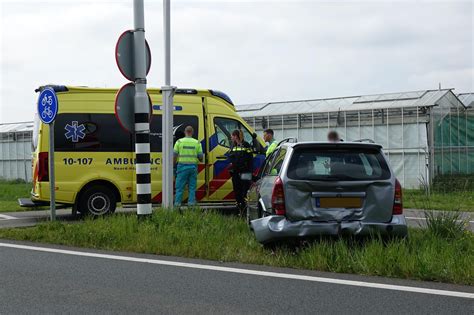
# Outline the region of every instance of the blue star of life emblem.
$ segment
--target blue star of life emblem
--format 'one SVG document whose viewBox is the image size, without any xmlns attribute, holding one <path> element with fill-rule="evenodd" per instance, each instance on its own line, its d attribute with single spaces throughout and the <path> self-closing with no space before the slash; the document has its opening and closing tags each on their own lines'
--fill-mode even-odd
<svg viewBox="0 0 474 315">
<path fill-rule="evenodd" d="M 84 130 L 86 129 L 84 125 L 82 124 L 78 125 L 78 121 L 72 121 L 70 126 L 68 123 L 65 127 L 66 132 L 65 135 L 67 139 L 72 139 L 72 142 L 78 142 L 79 140 L 84 138 L 86 134 L 85 134 Z"/>
</svg>

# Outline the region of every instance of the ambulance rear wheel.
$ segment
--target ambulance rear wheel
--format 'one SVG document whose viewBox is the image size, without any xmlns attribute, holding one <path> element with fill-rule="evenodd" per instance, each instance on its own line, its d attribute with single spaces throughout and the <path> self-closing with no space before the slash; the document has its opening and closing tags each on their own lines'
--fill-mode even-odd
<svg viewBox="0 0 474 315">
<path fill-rule="evenodd" d="M 116 208 L 117 199 L 113 191 L 107 187 L 103 186 L 92 186 L 88 188 L 81 194 L 79 202 L 79 208 L 82 214 L 96 216 L 94 217 L 106 215 L 114 212 Z"/>
</svg>

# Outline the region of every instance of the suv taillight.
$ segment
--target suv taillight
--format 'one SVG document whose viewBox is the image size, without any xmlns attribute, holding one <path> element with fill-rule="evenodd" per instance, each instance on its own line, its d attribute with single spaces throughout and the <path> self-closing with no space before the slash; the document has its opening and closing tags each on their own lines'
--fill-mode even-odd
<svg viewBox="0 0 474 315">
<path fill-rule="evenodd" d="M 395 186 L 395 190 L 393 207 L 392 214 L 394 215 L 398 215 L 403 214 L 403 210 L 402 193 L 402 188 L 400 183 L 396 178 Z"/>
<path fill-rule="evenodd" d="M 41 182 L 45 182 L 49 181 L 49 177 L 48 160 L 48 153 L 46 152 L 40 152 L 38 155 L 38 181 Z"/>
<path fill-rule="evenodd" d="M 275 214 L 280 215 L 285 215 L 286 213 L 285 203 L 285 199 L 283 187 L 283 183 L 280 177 L 278 175 L 275 181 L 273 189 L 271 202 L 273 210 L 274 210 Z"/>
</svg>

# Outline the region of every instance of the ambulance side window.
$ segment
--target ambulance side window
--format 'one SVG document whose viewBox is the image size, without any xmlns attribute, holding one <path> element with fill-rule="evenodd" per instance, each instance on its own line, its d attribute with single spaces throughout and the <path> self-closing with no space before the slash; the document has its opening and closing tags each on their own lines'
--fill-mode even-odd
<svg viewBox="0 0 474 315">
<path fill-rule="evenodd" d="M 135 144 L 135 139 L 129 132 L 122 128 L 114 114 L 96 114 L 78 113 L 72 114 L 66 113 L 57 116 L 55 123 L 55 150 L 65 152 L 79 152 L 83 151 L 104 152 L 133 152 Z M 199 129 L 199 120 L 198 116 L 184 115 L 174 115 L 174 125 L 173 129 L 175 141 L 179 138 L 184 136 L 184 128 L 189 125 L 193 127 L 194 131 L 194 138 L 198 139 Z M 150 146 L 151 152 L 162 152 L 162 126 L 161 115 L 154 115 L 150 125 Z"/>
<path fill-rule="evenodd" d="M 184 129 L 188 126 L 192 126 L 194 130 L 193 138 L 198 139 L 199 129 L 199 120 L 198 116 L 184 115 L 174 115 L 173 120 L 174 125 L 173 128 L 173 144 L 180 138 L 184 137 Z M 155 114 L 152 119 L 150 127 L 150 146 L 151 152 L 162 152 L 162 116 Z"/>
<path fill-rule="evenodd" d="M 234 119 L 220 117 L 216 117 L 214 120 L 214 125 L 218 144 L 225 147 L 230 147 L 231 141 L 231 133 L 235 130 L 242 130 L 244 135 L 244 140 L 250 144 L 252 144 L 252 137 L 250 132 L 238 121 Z"/>
<path fill-rule="evenodd" d="M 92 151 L 101 152 L 130 152 L 132 147 L 131 142 L 131 134 L 122 128 L 114 114 L 99 114 L 77 113 L 66 113 L 58 115 L 55 121 L 55 151 L 70 152 Z"/>
</svg>

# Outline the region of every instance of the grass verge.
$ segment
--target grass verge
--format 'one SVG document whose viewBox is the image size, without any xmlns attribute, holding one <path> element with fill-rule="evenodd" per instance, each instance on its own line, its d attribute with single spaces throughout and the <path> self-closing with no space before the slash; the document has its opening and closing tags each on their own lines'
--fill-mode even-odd
<svg viewBox="0 0 474 315">
<path fill-rule="evenodd" d="M 334 239 L 321 239 L 296 248 L 283 246 L 271 251 L 258 244 L 244 221 L 232 216 L 225 216 L 211 212 L 186 212 L 156 211 L 149 221 L 139 223 L 135 216 L 121 214 L 95 220 L 87 219 L 81 224 L 69 224 L 58 222 L 46 223 L 30 228 L 0 230 L 0 238 L 50 243 L 82 247 L 207 259 L 228 262 L 237 262 L 344 273 L 350 273 L 435 281 L 474 285 L 474 234 L 465 231 L 453 238 L 445 238 L 428 230 L 411 229 L 409 239 L 384 242 L 377 237 L 361 241 L 340 238 Z"/>
<path fill-rule="evenodd" d="M 10 181 L 0 180 L 0 212 L 26 211 L 31 210 L 36 210 L 47 209 L 43 207 L 29 208 L 20 207 L 18 203 L 18 198 L 28 198 L 33 184 L 19 180 L 15 181 Z"/>
<path fill-rule="evenodd" d="M 474 194 L 470 191 L 458 191 L 446 193 L 438 192 L 433 192 L 428 196 L 424 190 L 418 189 L 411 190 L 405 189 L 403 192 L 403 202 L 405 208 L 432 210 L 457 211 L 474 212 Z"/>
</svg>

